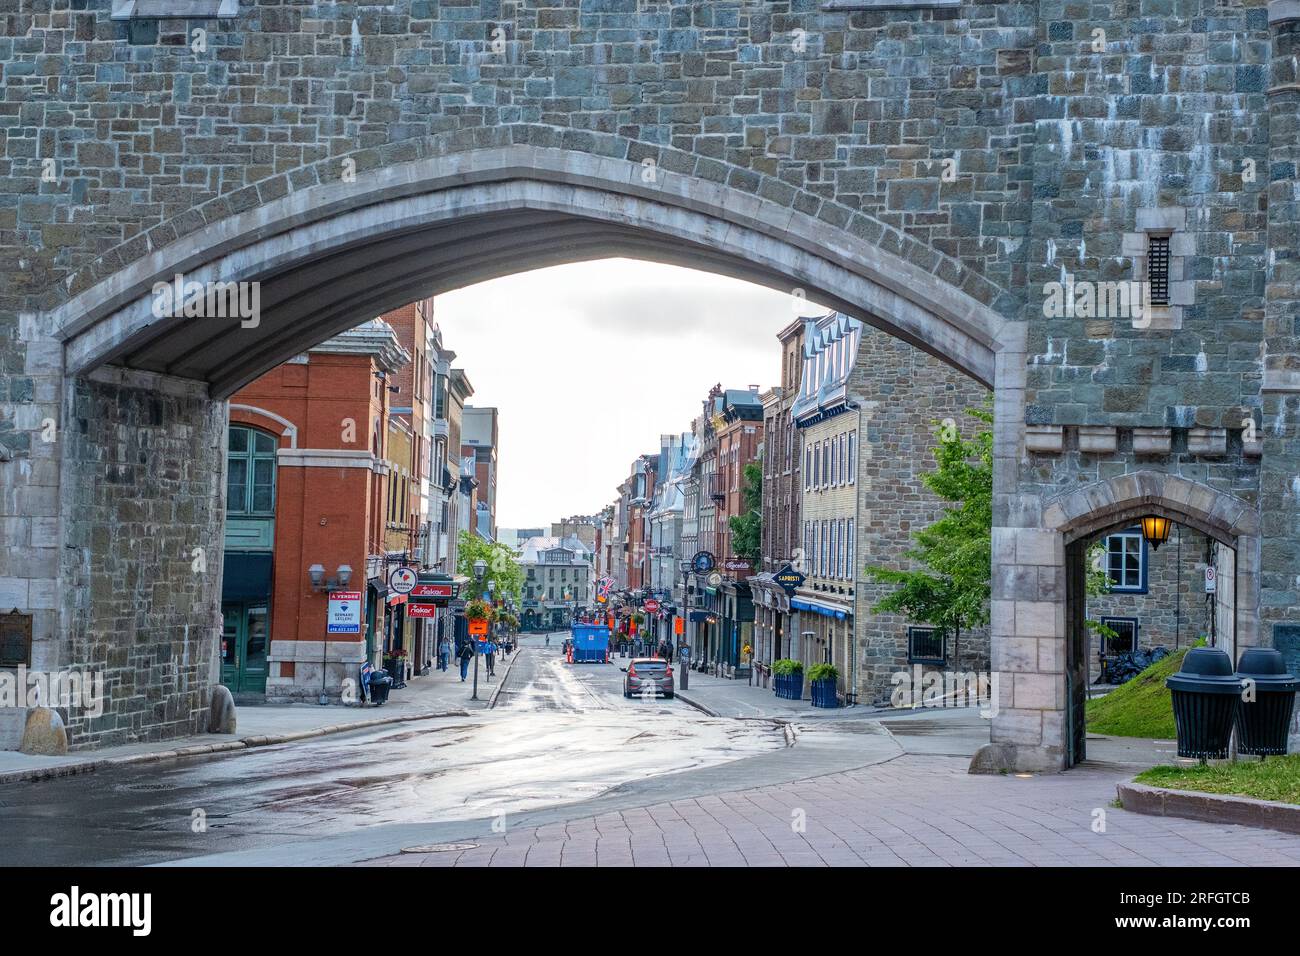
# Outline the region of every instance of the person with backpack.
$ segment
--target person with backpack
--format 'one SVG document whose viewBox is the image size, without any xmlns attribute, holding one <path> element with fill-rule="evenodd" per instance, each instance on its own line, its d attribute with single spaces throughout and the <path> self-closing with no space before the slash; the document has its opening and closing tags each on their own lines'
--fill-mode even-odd
<svg viewBox="0 0 1300 956">
<path fill-rule="evenodd" d="M 460 673 L 462 682 L 466 681 L 468 674 L 469 665 L 474 655 L 474 649 L 472 641 L 466 640 L 461 646 L 458 654 L 458 658 L 460 665 Z"/>
</svg>

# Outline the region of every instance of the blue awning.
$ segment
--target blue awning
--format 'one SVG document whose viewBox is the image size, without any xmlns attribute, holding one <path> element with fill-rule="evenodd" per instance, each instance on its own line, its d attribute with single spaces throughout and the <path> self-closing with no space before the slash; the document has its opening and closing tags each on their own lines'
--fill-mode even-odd
<svg viewBox="0 0 1300 956">
<path fill-rule="evenodd" d="M 823 616 L 831 617 L 838 620 L 845 620 L 849 614 L 842 609 L 799 598 L 793 598 L 790 602 L 792 609 L 805 610 Z"/>
</svg>

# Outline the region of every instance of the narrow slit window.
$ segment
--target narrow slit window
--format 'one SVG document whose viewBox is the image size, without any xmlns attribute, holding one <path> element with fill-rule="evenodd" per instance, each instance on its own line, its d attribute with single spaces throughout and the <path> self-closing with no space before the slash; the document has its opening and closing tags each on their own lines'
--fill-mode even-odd
<svg viewBox="0 0 1300 956">
<path fill-rule="evenodd" d="M 1147 268 L 1147 277 L 1150 289 L 1150 301 L 1152 305 L 1167 306 L 1169 302 L 1170 237 L 1166 235 L 1150 235 L 1148 239 Z"/>
</svg>

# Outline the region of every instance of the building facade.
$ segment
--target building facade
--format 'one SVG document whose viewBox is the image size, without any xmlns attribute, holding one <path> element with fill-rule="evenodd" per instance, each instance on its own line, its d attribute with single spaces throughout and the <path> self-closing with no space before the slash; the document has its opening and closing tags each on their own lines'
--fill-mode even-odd
<svg viewBox="0 0 1300 956">
<path fill-rule="evenodd" d="M 384 596 L 367 586 L 366 571 L 387 552 L 392 481 L 389 378 L 410 360 L 392 328 L 378 319 L 337 336 L 259 378 L 232 396 L 227 446 L 227 548 L 223 586 L 222 681 L 236 694 L 273 700 L 341 700 L 345 683 L 367 659 L 377 660 L 383 647 Z M 327 622 L 330 591 L 358 592 L 362 613 L 356 630 L 331 632 Z"/>
<path fill-rule="evenodd" d="M 521 594 L 522 603 L 521 626 L 524 630 L 566 629 L 578 615 L 593 607 L 594 566 L 592 553 L 575 534 L 564 537 L 553 536 L 533 537 L 520 543 L 520 562 L 525 578 Z"/>
<path fill-rule="evenodd" d="M 497 528 L 497 474 L 499 450 L 498 410 L 493 407 L 478 407 L 466 405 L 463 410 L 461 455 L 467 459 L 472 459 L 472 469 L 476 482 L 476 494 L 469 526 L 484 540 L 495 541 Z"/>
<path fill-rule="evenodd" d="M 790 410 L 802 444 L 800 538 L 806 556 L 806 579 L 790 602 L 800 613 L 800 655 L 805 664 L 828 662 L 839 669 L 838 691 L 845 702 L 882 703 L 890 699 L 893 675 L 916 664 L 938 669 L 988 671 L 989 643 L 987 627 L 960 634 L 946 634 L 896 615 L 877 614 L 872 607 L 895 587 L 877 582 L 865 573 L 868 566 L 907 569 L 914 533 L 943 515 L 943 502 L 923 485 L 922 474 L 933 469 L 937 427 L 951 427 L 968 436 L 981 425 L 966 410 L 982 408 L 988 395 L 983 388 L 927 354 L 842 314 L 833 313 L 805 323 L 800 391 Z"/>
<path fill-rule="evenodd" d="M 763 481 L 762 564 L 749 581 L 755 604 L 755 664 L 768 677 L 773 661 L 784 658 L 801 659 L 799 613 L 789 601 L 808 561 L 802 542 L 801 508 L 802 432 L 793 425 L 792 407 L 800 391 L 805 321 L 798 318 L 777 334 L 782 349 L 781 384 L 760 395 L 764 416 L 764 437 L 762 449 Z"/>
</svg>

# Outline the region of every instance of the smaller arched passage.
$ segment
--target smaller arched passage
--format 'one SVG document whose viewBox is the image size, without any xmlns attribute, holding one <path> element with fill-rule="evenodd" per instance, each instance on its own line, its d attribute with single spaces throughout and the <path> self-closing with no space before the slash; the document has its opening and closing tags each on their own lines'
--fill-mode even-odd
<svg viewBox="0 0 1300 956">
<path fill-rule="evenodd" d="M 1221 552 L 1230 563 L 1219 571 L 1226 617 L 1220 630 L 1229 640 L 1231 653 L 1259 643 L 1259 515 L 1253 504 L 1232 494 L 1174 475 L 1145 470 L 1096 483 L 1045 501 L 1039 528 L 995 528 L 994 533 L 994 579 L 992 608 L 993 664 L 998 690 L 998 707 L 994 716 L 990 746 L 977 754 L 971 769 L 1053 770 L 1071 767 L 1086 756 L 1083 708 L 1087 695 L 1085 554 L 1089 543 L 1104 534 L 1133 524 L 1146 515 L 1157 514 L 1199 531 L 1223 545 Z"/>
</svg>

